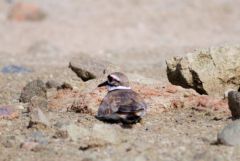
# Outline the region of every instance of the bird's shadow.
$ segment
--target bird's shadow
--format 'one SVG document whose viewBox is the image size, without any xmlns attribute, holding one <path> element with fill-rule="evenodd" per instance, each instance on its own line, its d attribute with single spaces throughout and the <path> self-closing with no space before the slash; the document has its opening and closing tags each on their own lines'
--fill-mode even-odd
<svg viewBox="0 0 240 161">
<path fill-rule="evenodd" d="M 127 122 L 123 120 L 106 119 L 102 118 L 101 118 L 97 116 L 95 116 L 96 119 L 105 123 L 112 124 L 117 124 L 121 126 L 122 128 L 127 129 L 132 129 L 135 124 L 141 121 L 142 120 L 139 120 L 135 122 Z"/>
</svg>

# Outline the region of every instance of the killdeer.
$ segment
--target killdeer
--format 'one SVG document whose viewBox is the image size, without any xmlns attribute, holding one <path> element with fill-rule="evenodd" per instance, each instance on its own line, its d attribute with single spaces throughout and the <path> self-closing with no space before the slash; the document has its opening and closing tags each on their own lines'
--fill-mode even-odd
<svg viewBox="0 0 240 161">
<path fill-rule="evenodd" d="M 108 74 L 107 81 L 106 81 L 98 85 L 98 87 L 107 86 L 108 90 L 107 94 L 102 101 L 99 107 L 97 116 L 96 116 L 99 120 L 111 122 L 112 122 L 135 123 L 141 120 L 141 118 L 145 115 L 147 107 L 146 104 L 142 98 L 135 92 L 129 87 L 129 81 L 127 77 L 127 76 L 122 73 L 118 72 L 116 72 L 109 75 Z"/>
</svg>

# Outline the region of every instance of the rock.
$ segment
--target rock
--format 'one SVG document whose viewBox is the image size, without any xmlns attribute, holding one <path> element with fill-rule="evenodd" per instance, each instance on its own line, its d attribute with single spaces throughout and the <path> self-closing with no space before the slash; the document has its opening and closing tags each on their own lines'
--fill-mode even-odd
<svg viewBox="0 0 240 161">
<path fill-rule="evenodd" d="M 228 94 L 228 102 L 229 108 L 231 111 L 232 117 L 236 119 L 236 118 L 240 118 L 240 92 L 236 91 L 230 91 Z"/>
<path fill-rule="evenodd" d="M 50 126 L 49 120 L 47 118 L 43 112 L 38 108 L 36 109 L 35 109 L 31 112 L 30 117 L 30 121 L 28 127 L 31 128 L 44 129 Z"/>
<path fill-rule="evenodd" d="M 189 53 L 184 57 L 178 58 L 180 57 L 175 57 L 166 61 L 167 67 L 167 75 L 169 80 L 172 84 L 179 85 L 185 88 L 191 88 L 195 89 L 198 93 L 202 94 L 206 94 L 214 96 L 222 96 L 224 92 L 228 89 L 238 89 L 240 82 L 240 46 L 225 46 L 223 47 L 219 47 L 200 50 L 196 51 L 193 53 Z"/>
<path fill-rule="evenodd" d="M 19 114 L 13 106 L 9 106 L 5 105 L 7 106 L 0 106 L 0 119 L 13 119 L 19 117 Z"/>
<path fill-rule="evenodd" d="M 73 70 L 72 71 L 76 73 L 78 77 L 80 77 L 83 81 L 87 81 L 93 79 L 103 77 L 113 72 L 119 70 L 110 63 L 106 61 L 104 61 L 98 58 L 93 58 L 83 54 L 80 55 L 80 56 L 71 60 L 69 64 L 69 68 Z"/>
<path fill-rule="evenodd" d="M 8 19 L 16 21 L 38 21 L 43 20 L 46 16 L 46 15 L 42 9 L 41 9 L 37 6 L 33 4 L 28 3 L 24 3 L 21 2 L 14 4 L 11 9 L 8 15 Z"/>
<path fill-rule="evenodd" d="M 233 146 L 240 145 L 240 120 L 236 120 L 225 127 L 224 128 L 218 135 L 217 137 L 218 139 L 218 143 L 222 144 L 227 145 Z"/>
<path fill-rule="evenodd" d="M 58 82 L 53 80 L 50 80 L 46 82 L 46 88 L 51 89 L 52 88 L 56 88 L 56 89 L 60 86 L 62 85 Z"/>
<path fill-rule="evenodd" d="M 28 83 L 23 89 L 21 93 L 19 101 L 25 103 L 27 103 L 31 101 L 32 97 L 37 96 L 45 98 L 47 98 L 47 92 L 46 87 L 44 82 L 38 79 L 39 80 L 35 80 Z"/>
<path fill-rule="evenodd" d="M 10 65 L 8 66 L 4 66 L 1 71 L 1 72 L 5 74 L 9 74 L 24 73 L 28 73 L 32 71 L 32 70 L 29 69 L 25 67 L 21 66 L 14 65 Z"/>
<path fill-rule="evenodd" d="M 28 108 L 28 112 L 30 112 L 34 109 L 38 108 L 44 111 L 47 111 L 48 109 L 48 103 L 47 99 L 42 97 L 35 96 L 33 97 L 32 97 Z"/>
<path fill-rule="evenodd" d="M 95 138 L 96 138 L 110 144 L 116 144 L 120 142 L 120 140 L 118 136 L 117 131 L 112 125 L 104 124 L 96 124 L 93 126 L 92 137 Z M 106 134 L 107 131 L 107 136 Z"/>
</svg>

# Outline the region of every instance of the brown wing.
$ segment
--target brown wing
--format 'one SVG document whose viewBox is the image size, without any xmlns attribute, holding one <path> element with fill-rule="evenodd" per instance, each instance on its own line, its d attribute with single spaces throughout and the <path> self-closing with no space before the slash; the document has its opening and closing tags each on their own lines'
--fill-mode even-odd
<svg viewBox="0 0 240 161">
<path fill-rule="evenodd" d="M 133 113 L 139 111 L 144 110 L 147 108 L 145 102 L 141 99 L 137 93 L 131 90 L 116 90 L 108 93 L 103 100 L 99 108 L 98 112 L 98 116 L 103 116 L 110 115 L 116 113 Z"/>
</svg>

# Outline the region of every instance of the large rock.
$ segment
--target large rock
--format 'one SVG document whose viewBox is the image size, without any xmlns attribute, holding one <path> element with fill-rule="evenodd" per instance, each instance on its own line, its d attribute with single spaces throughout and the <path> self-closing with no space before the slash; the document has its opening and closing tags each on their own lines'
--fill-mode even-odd
<svg viewBox="0 0 240 161">
<path fill-rule="evenodd" d="M 69 66 L 77 75 L 79 77 L 84 81 L 86 81 L 97 78 L 103 77 L 113 72 L 118 71 L 118 68 L 117 68 L 112 64 L 106 61 L 100 59 L 87 56 L 87 55 L 82 54 L 75 58 L 74 58 L 70 61 Z"/>
<path fill-rule="evenodd" d="M 169 81 L 173 84 L 177 85 L 181 85 L 182 87 L 195 89 L 198 93 L 203 94 L 208 94 L 214 96 L 222 96 L 226 90 L 231 89 L 237 89 L 240 83 L 240 46 L 227 46 L 223 47 L 220 47 L 198 50 L 192 53 L 188 53 L 185 57 L 175 57 L 166 61 L 167 67 L 167 73 Z"/>
<path fill-rule="evenodd" d="M 226 145 L 234 146 L 236 145 L 240 145 L 240 120 L 236 120 L 225 127 L 224 128 L 218 135 L 218 143 Z"/>
<path fill-rule="evenodd" d="M 45 98 L 47 98 L 47 91 L 46 86 L 44 82 L 40 80 L 36 80 L 29 82 L 23 89 L 21 93 L 19 101 L 25 103 L 27 103 L 31 101 L 32 97 L 37 96 Z"/>
</svg>

